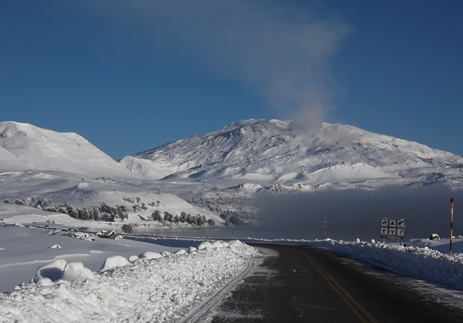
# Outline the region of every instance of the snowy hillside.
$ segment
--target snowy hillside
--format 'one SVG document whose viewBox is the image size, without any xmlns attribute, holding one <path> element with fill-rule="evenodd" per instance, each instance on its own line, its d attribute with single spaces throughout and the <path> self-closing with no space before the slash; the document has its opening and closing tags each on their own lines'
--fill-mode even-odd
<svg viewBox="0 0 463 323">
<path fill-rule="evenodd" d="M 40 224 L 45 225 L 52 222 L 67 227 L 86 227 L 92 230 L 100 229 L 121 231 L 122 225 L 132 225 L 135 232 L 147 232 L 155 229 L 175 227 L 187 227 L 208 226 L 212 224 L 219 225 L 223 220 L 210 211 L 194 206 L 173 194 L 158 192 L 139 185 L 103 178 L 88 180 L 64 177 L 65 173 L 43 173 L 28 171 L 30 172 L 9 172 L 0 174 L 0 187 L 2 199 L 0 203 L 0 222 L 7 223 Z"/>
<path fill-rule="evenodd" d="M 0 158 L 2 161 L 0 164 L 0 172 L 30 170 L 49 170 L 65 172 L 95 177 L 102 176 L 119 177 L 134 177 L 133 173 L 128 172 L 117 162 L 90 143 L 88 140 L 75 133 L 61 133 L 37 127 L 30 124 L 8 121 L 10 122 L 0 122 Z"/>
<path fill-rule="evenodd" d="M 431 184 L 442 184 L 452 189 L 463 188 L 463 157 L 431 148 L 421 144 L 383 135 L 379 135 L 350 126 L 324 123 L 321 128 L 308 131 L 294 127 L 291 121 L 249 119 L 234 123 L 220 130 L 183 139 L 124 159 L 118 163 L 99 150 L 85 139 L 74 133 L 60 133 L 21 123 L 0 122 L 0 200 L 16 205 L 72 215 L 71 220 L 80 219 L 99 220 L 105 226 L 106 222 L 146 224 L 150 227 L 177 227 L 229 223 L 253 222 L 261 208 L 252 197 L 261 190 L 278 191 L 329 191 L 333 189 L 377 189 L 388 185 L 411 186 L 427 186 Z"/>
<path fill-rule="evenodd" d="M 198 242 L 206 237 L 251 239 L 261 241 L 279 241 L 320 246 L 408 275 L 462 289 L 463 237 L 455 238 L 453 257 L 447 256 L 448 240 L 439 242 L 415 238 L 406 240 L 407 247 L 374 242 L 349 242 L 330 240 L 288 240 L 291 234 L 303 232 L 307 238 L 323 234 L 320 217 L 328 217 L 330 233 L 377 237 L 380 212 L 371 212 L 371 203 L 339 191 L 330 191 L 301 194 L 261 194 L 264 217 L 257 219 L 268 226 L 224 226 L 225 223 L 253 222 L 258 211 L 252 194 L 264 188 L 274 191 L 296 190 L 311 191 L 326 188 L 377 188 L 386 184 L 410 185 L 415 186 L 439 183 L 461 189 L 463 176 L 463 158 L 416 143 L 368 132 L 351 126 L 324 124 L 318 131 L 308 132 L 294 128 L 291 122 L 275 120 L 245 120 L 207 134 L 186 138 L 116 162 L 77 134 L 56 132 L 14 122 L 0 122 L 0 259 L 0 321 L 131 321 L 135 316 L 145 321 L 187 321 L 202 309 L 205 301 L 213 305 L 260 262 L 257 250 L 237 241 Z M 407 198 L 407 205 L 414 205 L 411 211 L 393 194 L 394 204 L 400 210 L 385 208 L 387 216 L 405 217 L 409 226 L 408 232 L 436 233 L 439 226 L 423 220 L 434 218 L 441 223 L 442 206 L 420 190 L 419 199 Z M 122 232 L 132 232 L 138 236 L 176 235 L 170 247 L 119 239 Z M 347 195 L 342 199 L 338 197 L 334 212 L 327 208 L 319 212 L 324 192 Z M 192 237 L 198 243 L 186 249 L 173 248 L 180 237 Z M 345 200 L 367 207 L 368 212 L 346 205 Z M 300 204 L 298 197 L 311 205 Z"/>
<path fill-rule="evenodd" d="M 180 182 L 198 182 L 231 187 L 237 184 L 243 190 L 255 190 L 264 187 L 274 190 L 284 190 L 293 189 L 310 191 L 326 188 L 376 188 L 388 184 L 411 185 L 424 185 L 441 182 L 453 187 L 461 187 L 463 182 L 463 157 L 431 148 L 425 145 L 367 131 L 348 125 L 323 123 L 321 128 L 310 131 L 296 128 L 291 121 L 250 119 L 234 123 L 216 131 L 179 140 L 154 149 L 123 158 L 120 162 L 133 172 L 149 178 Z"/>
<path fill-rule="evenodd" d="M 29 124 L 13 122 L 0 122 L 0 190 L 1 196 L 0 214 L 6 223 L 40 223 L 53 222 L 74 225 L 81 220 L 90 220 L 77 225 L 103 229 L 113 228 L 120 231 L 122 224 L 142 225 L 146 228 L 155 228 L 201 226 L 213 223 L 218 224 L 223 221 L 211 212 L 194 206 L 173 194 L 159 192 L 151 187 L 152 183 L 144 181 L 141 177 L 127 169 L 94 146 L 87 140 L 75 133 L 61 133 L 40 128 Z M 31 208 L 36 211 L 34 217 L 23 217 Z"/>
</svg>

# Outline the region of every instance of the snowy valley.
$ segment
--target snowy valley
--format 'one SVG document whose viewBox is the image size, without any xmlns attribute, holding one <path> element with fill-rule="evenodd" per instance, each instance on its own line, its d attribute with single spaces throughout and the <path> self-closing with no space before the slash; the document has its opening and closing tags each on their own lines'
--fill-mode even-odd
<svg viewBox="0 0 463 323">
<path fill-rule="evenodd" d="M 459 196 L 463 187 L 463 157 L 397 138 L 376 134 L 346 125 L 324 123 L 320 129 L 309 131 L 297 128 L 289 121 L 251 119 L 234 123 L 219 130 L 183 139 L 115 161 L 78 134 L 57 132 L 17 122 L 0 122 L 0 288 L 0 321 L 101 321 L 105 322 L 131 320 L 176 322 L 186 318 L 211 297 L 219 298 L 221 290 L 228 290 L 264 256 L 260 251 L 237 240 L 305 244 L 329 248 L 360 261 L 371 263 L 399 273 L 455 289 L 451 294 L 458 306 L 462 303 L 463 275 L 463 241 L 456 229 L 453 257 L 448 255 L 449 239 L 428 240 L 429 228 L 440 230 L 433 222 L 417 236 L 407 236 L 403 245 L 378 241 L 380 212 L 372 214 L 370 204 L 364 203 L 368 213 L 358 209 L 350 210 L 341 202 L 361 204 L 365 197 L 377 203 L 376 191 L 400 200 L 403 190 L 426 188 Z M 338 196 L 337 217 L 329 217 L 328 237 L 334 235 L 337 226 L 360 238 L 350 240 L 322 238 L 325 197 Z M 410 227 L 422 226 L 423 208 L 412 217 L 408 208 L 399 214 L 392 208 L 389 214 L 406 218 Z M 415 205 L 423 200 L 435 201 L 417 190 L 408 203 Z M 302 227 L 305 238 L 293 239 L 285 233 Z M 426 202 L 421 203 L 433 214 L 447 213 L 446 205 L 431 210 Z M 129 239 L 146 239 L 155 236 L 159 239 L 148 243 Z M 298 199 L 306 201 L 301 214 Z M 266 215 L 272 211 L 278 214 L 278 219 Z M 288 202 L 280 210 L 278 206 L 285 198 Z M 343 225 L 345 219 L 355 223 L 351 226 Z M 447 230 L 449 223 L 438 219 Z M 358 198 L 350 192 L 362 192 Z M 312 216 L 315 223 L 305 221 Z"/>
<path fill-rule="evenodd" d="M 259 192 L 318 192 L 334 190 L 376 190 L 385 187 L 413 187 L 444 186 L 454 191 L 463 187 L 463 157 L 397 138 L 373 133 L 347 125 L 323 123 L 319 129 L 299 129 L 291 121 L 250 119 L 237 122 L 216 131 L 183 139 L 115 161 L 78 134 L 57 132 L 17 122 L 0 122 L 0 182 L 2 201 L 37 207 L 33 200 L 53 201 L 44 209 L 61 212 L 70 206 L 77 209 L 66 213 L 81 219 L 99 219 L 102 202 L 120 212 L 105 212 L 103 216 L 113 221 L 115 217 L 130 223 L 153 220 L 162 226 L 187 225 L 197 221 L 220 225 L 226 221 L 236 224 L 253 220 L 260 211 L 253 198 Z M 159 221 L 159 213 L 164 221 L 165 211 L 167 222 Z"/>
<path fill-rule="evenodd" d="M 0 122 L 0 198 L 3 206 L 19 210 L 3 216 L 3 223 L 20 223 L 22 210 L 30 209 L 38 214 L 37 221 L 76 223 L 83 220 L 78 227 L 90 226 L 121 231 L 123 225 L 131 232 L 143 232 L 163 228 L 183 228 L 265 223 L 269 205 L 288 196 L 299 196 L 306 200 L 336 192 L 380 192 L 408 190 L 415 188 L 434 188 L 440 192 L 460 192 L 463 187 L 463 157 L 429 147 L 419 143 L 373 133 L 347 125 L 322 123 L 319 129 L 300 129 L 292 121 L 250 119 L 233 123 L 219 130 L 183 139 L 115 161 L 77 133 L 61 133 L 18 122 Z M 286 208 L 297 208 L 294 203 Z"/>
</svg>

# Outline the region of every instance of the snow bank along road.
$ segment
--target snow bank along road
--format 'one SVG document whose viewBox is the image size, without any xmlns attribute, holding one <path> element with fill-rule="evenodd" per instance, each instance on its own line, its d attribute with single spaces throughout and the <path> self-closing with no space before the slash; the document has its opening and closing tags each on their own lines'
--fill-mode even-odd
<svg viewBox="0 0 463 323">
<path fill-rule="evenodd" d="M 332 251 L 320 248 L 277 245 L 259 245 L 279 252 L 276 256 L 268 257 L 254 273 L 246 278 L 221 304 L 213 309 L 213 322 L 463 322 L 463 308 L 448 308 L 416 293 L 410 285 L 418 281 L 409 279 L 404 285 L 404 279 L 386 272 L 360 264 L 344 258 L 335 256 Z"/>
<path fill-rule="evenodd" d="M 313 242 L 318 248 L 284 245 L 254 244 L 261 250 L 237 241 L 205 241 L 186 249 L 170 248 L 171 252 L 156 244 L 148 244 L 127 240 L 86 240 L 82 234 L 78 234 L 79 239 L 66 233 L 27 228 L 9 227 L 2 231 L 0 280 L 28 281 L 31 276 L 24 274 L 30 270 L 37 276 L 28 283 L 18 283 L 12 290 L 0 294 L 0 322 L 199 322 L 324 322 L 425 321 L 442 322 L 463 321 L 463 295 L 418 280 L 405 278 L 343 258 L 337 257 L 325 247 L 351 251 L 344 254 L 376 263 L 389 264 L 388 268 L 407 267 L 406 273 L 412 273 L 409 267 L 417 267 L 420 274 L 427 268 L 430 273 L 440 272 L 444 279 L 440 281 L 461 290 L 462 264 L 461 259 L 450 259 L 437 251 L 433 252 L 427 248 L 391 247 L 381 244 L 337 242 L 330 240 Z M 13 248 L 19 241 L 27 245 L 26 253 Z M 62 248 L 56 248 L 58 241 Z M 408 266 L 398 266 L 399 262 Z M 13 275 L 11 268 L 18 274 Z"/>
<path fill-rule="evenodd" d="M 121 256 L 114 256 L 107 258 L 98 274 L 83 266 L 82 262 L 69 263 L 61 258 L 38 268 L 36 278 L 31 282 L 16 286 L 13 291 L 5 294 L 0 293 L 0 322 L 178 322 L 184 317 L 200 317 L 197 312 L 208 308 L 205 304 L 210 297 L 217 298 L 217 291 L 231 289 L 230 281 L 245 271 L 250 259 L 258 254 L 257 250 L 238 241 L 220 242 L 202 242 L 197 248 L 181 249 L 175 253 L 165 252 L 146 252 L 139 256 L 133 256 L 128 259 Z"/>
</svg>

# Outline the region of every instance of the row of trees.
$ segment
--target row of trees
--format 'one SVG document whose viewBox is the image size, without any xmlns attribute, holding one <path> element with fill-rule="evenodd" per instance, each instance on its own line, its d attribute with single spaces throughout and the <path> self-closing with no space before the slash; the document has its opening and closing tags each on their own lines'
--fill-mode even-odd
<svg viewBox="0 0 463 323">
<path fill-rule="evenodd" d="M 77 219 L 88 220 L 114 221 L 117 219 L 122 219 L 120 220 L 128 219 L 128 211 L 126 207 L 122 205 L 110 206 L 103 202 L 99 207 L 84 208 L 76 208 L 69 204 L 59 205 L 54 204 L 53 200 L 49 198 L 40 199 L 35 197 L 26 200 L 22 199 L 16 199 L 13 204 L 29 206 L 41 209 L 48 212 L 63 213 Z M 11 202 L 5 198 L 4 203 L 10 204 Z"/>
<path fill-rule="evenodd" d="M 40 199 L 34 197 L 26 200 L 22 199 L 15 200 L 14 203 L 18 205 L 25 205 L 38 208 L 45 211 L 66 214 L 76 219 L 84 220 L 107 221 L 115 222 L 118 219 L 122 220 L 128 219 L 128 210 L 126 206 L 121 205 L 111 206 L 103 202 L 99 207 L 81 208 L 77 208 L 67 203 L 63 205 L 55 205 L 52 199 L 46 198 Z M 159 222 L 164 225 L 168 225 L 174 223 L 185 223 L 194 226 L 215 226 L 215 221 L 211 219 L 206 219 L 205 215 L 191 215 L 183 211 L 178 215 L 174 215 L 165 210 L 163 216 L 159 210 L 155 210 L 151 215 L 151 220 Z M 141 202 L 135 198 L 136 203 L 133 207 L 135 212 L 139 208 L 146 211 L 143 202 L 141 207 L 137 204 Z M 3 203 L 11 203 L 7 198 Z"/>
<path fill-rule="evenodd" d="M 47 211 L 52 212 L 57 212 L 66 214 L 74 218 L 82 220 L 109 221 L 113 222 L 117 219 L 123 220 L 128 218 L 128 212 L 126 207 L 122 205 L 110 206 L 103 202 L 99 207 L 85 208 L 76 208 L 66 203 L 62 206 L 56 206 L 47 208 Z"/>
<path fill-rule="evenodd" d="M 46 198 L 40 199 L 36 197 L 31 198 L 27 200 L 23 199 L 16 199 L 13 204 L 20 205 L 25 205 L 37 208 L 43 209 L 50 205 L 54 204 L 52 199 Z M 12 203 L 7 199 L 6 198 L 3 202 L 7 204 L 8 204 Z"/>
<path fill-rule="evenodd" d="M 163 216 L 161 216 L 161 212 L 159 210 L 155 210 L 150 217 L 155 221 L 157 221 L 163 224 L 172 223 L 186 223 L 195 226 L 215 226 L 215 221 L 211 219 L 207 219 L 204 215 L 199 214 L 195 216 L 190 214 L 186 214 L 183 210 L 180 215 L 174 215 L 166 211 L 165 211 Z"/>
</svg>

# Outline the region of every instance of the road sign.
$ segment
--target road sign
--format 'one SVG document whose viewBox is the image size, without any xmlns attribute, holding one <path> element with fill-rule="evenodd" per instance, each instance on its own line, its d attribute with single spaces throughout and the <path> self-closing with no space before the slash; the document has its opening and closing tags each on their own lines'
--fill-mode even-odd
<svg viewBox="0 0 463 323">
<path fill-rule="evenodd" d="M 381 221 L 381 238 L 399 239 L 403 239 L 404 237 L 406 224 L 405 226 L 405 220 L 403 219 L 398 219 L 382 218 Z"/>
</svg>

